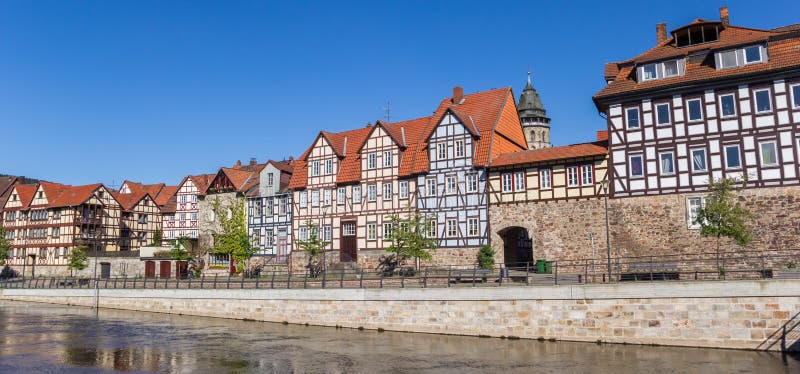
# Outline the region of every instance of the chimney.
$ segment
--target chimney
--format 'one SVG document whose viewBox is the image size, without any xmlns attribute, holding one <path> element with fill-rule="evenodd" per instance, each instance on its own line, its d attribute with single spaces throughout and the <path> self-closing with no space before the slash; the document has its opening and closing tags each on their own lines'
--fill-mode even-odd
<svg viewBox="0 0 800 374">
<path fill-rule="evenodd" d="M 725 26 L 729 26 L 729 14 L 728 7 L 724 6 L 719 9 L 720 17 L 720 19 L 724 27 Z"/>
<path fill-rule="evenodd" d="M 288 160 L 291 164 L 292 161 L 294 161 L 293 156 L 289 156 Z"/>
<path fill-rule="evenodd" d="M 607 141 L 608 139 L 608 132 L 607 130 L 603 130 L 601 131 L 597 131 L 596 134 L 596 138 L 598 142 L 603 141 Z"/>
<path fill-rule="evenodd" d="M 667 24 L 662 22 L 656 25 L 657 37 L 658 44 L 661 44 L 667 40 Z"/>
<path fill-rule="evenodd" d="M 249 165 L 256 165 L 257 163 L 257 159 L 255 158 L 251 158 L 250 161 Z"/>
<path fill-rule="evenodd" d="M 460 104 L 464 99 L 463 88 L 459 86 L 455 86 L 453 89 L 453 95 L 452 102 L 455 104 Z"/>
<path fill-rule="evenodd" d="M 234 165 L 233 169 L 237 169 L 241 168 L 242 163 L 241 162 L 240 160 L 237 160 L 236 164 Z"/>
</svg>

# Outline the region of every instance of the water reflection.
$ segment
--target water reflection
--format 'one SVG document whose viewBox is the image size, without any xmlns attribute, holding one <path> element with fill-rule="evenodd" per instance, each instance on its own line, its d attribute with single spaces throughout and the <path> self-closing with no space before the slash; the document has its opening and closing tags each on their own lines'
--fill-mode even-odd
<svg viewBox="0 0 800 374">
<path fill-rule="evenodd" d="M 0 303 L 0 372 L 107 372 L 114 371 L 192 373 L 258 373 L 317 372 L 350 373 L 414 372 L 477 373 L 499 371 L 515 373 L 548 372 L 556 373 L 571 372 L 611 373 L 672 372 L 676 373 L 713 372 L 742 372 L 781 373 L 800 372 L 800 363 L 792 358 L 789 366 L 783 366 L 779 355 L 772 354 L 726 350 L 539 342 L 421 334 L 386 333 L 226 320 L 123 311 L 101 310 L 97 318 L 91 309 L 7 302 Z"/>
</svg>

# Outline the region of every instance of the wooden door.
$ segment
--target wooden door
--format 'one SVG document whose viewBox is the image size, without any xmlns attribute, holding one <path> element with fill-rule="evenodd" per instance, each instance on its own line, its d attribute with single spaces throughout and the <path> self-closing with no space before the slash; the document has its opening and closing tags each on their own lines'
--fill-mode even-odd
<svg viewBox="0 0 800 374">
<path fill-rule="evenodd" d="M 350 221 L 348 222 L 342 222 L 341 230 L 340 251 L 340 262 L 355 262 L 357 259 L 357 246 L 356 223 L 355 221 Z"/>
<path fill-rule="evenodd" d="M 153 261 L 146 261 L 145 264 L 145 277 L 148 278 L 155 278 L 155 272 L 156 274 L 155 267 L 155 262 Z"/>
<path fill-rule="evenodd" d="M 186 261 L 176 261 L 175 266 L 176 277 L 178 277 L 184 279 L 188 277 L 188 262 Z"/>
<path fill-rule="evenodd" d="M 165 278 L 170 278 L 171 274 L 171 261 L 161 261 L 160 264 L 160 278 L 164 279 Z"/>
<path fill-rule="evenodd" d="M 281 228 L 278 229 L 277 242 L 277 249 L 276 254 L 278 258 L 282 257 L 286 255 L 287 245 L 287 233 L 286 229 Z"/>
</svg>

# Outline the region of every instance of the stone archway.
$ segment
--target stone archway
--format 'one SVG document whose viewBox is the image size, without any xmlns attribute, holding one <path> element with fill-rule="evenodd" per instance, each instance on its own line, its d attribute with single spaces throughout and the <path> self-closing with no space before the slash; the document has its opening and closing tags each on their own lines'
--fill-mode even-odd
<svg viewBox="0 0 800 374">
<path fill-rule="evenodd" d="M 503 262 L 506 268 L 525 267 L 533 262 L 533 251 L 532 240 L 528 229 L 523 227 L 516 226 L 512 226 L 497 232 L 502 239 L 503 247 Z"/>
<path fill-rule="evenodd" d="M 532 262 L 534 251 L 538 252 L 540 250 L 533 247 L 533 235 L 537 232 L 536 227 L 536 222 L 533 220 L 522 220 L 515 216 L 514 219 L 502 219 L 492 222 L 491 242 L 496 254 L 495 260 L 498 265 L 503 264 L 510 264 L 509 260 L 513 261 L 514 259 L 506 260 L 506 239 L 511 239 L 516 232 L 518 236 L 520 231 L 526 233 L 528 240 L 529 256 L 516 256 L 517 257 L 522 257 L 523 261 L 530 256 Z M 538 254 L 541 258 L 543 253 Z"/>
</svg>

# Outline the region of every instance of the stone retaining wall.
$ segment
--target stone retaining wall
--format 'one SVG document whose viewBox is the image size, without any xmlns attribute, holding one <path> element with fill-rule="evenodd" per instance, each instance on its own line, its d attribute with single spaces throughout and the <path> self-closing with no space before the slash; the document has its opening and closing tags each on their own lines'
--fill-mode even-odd
<svg viewBox="0 0 800 374">
<path fill-rule="evenodd" d="M 302 324 L 415 332 L 580 341 L 751 349 L 756 349 L 787 320 L 800 311 L 800 280 L 655 283 L 541 287 L 509 287 L 401 289 L 255 290 L 100 290 L 100 306 L 106 308 Z M 93 289 L 7 289 L 2 291 L 2 299 L 90 306 L 93 302 Z"/>
</svg>

